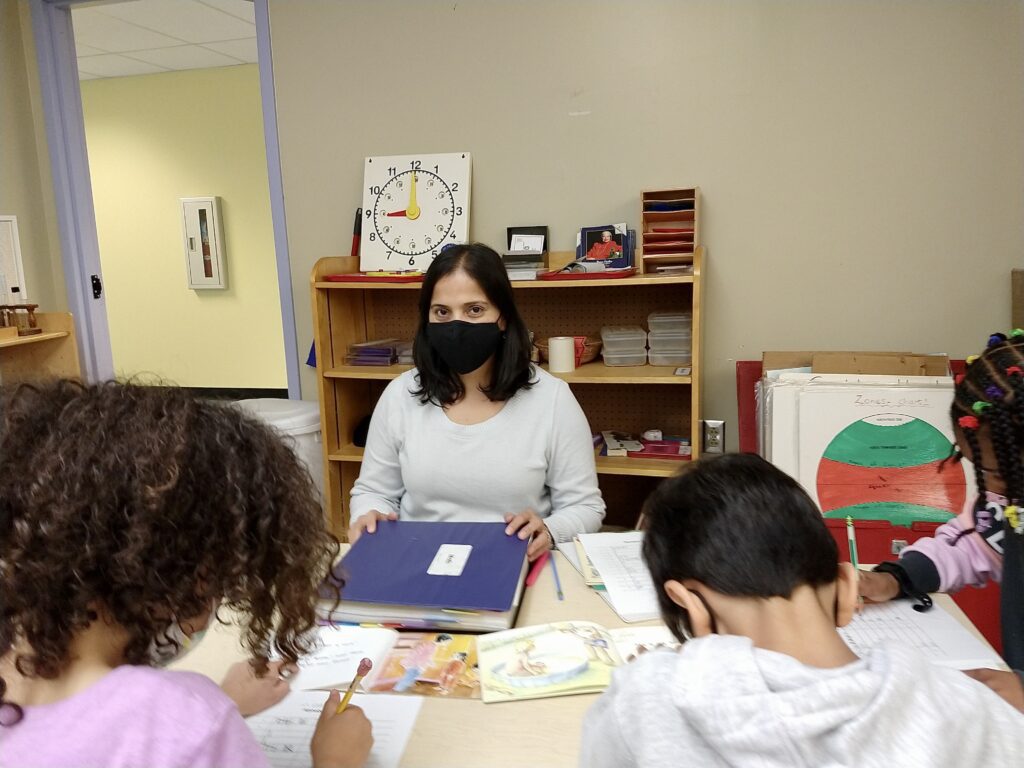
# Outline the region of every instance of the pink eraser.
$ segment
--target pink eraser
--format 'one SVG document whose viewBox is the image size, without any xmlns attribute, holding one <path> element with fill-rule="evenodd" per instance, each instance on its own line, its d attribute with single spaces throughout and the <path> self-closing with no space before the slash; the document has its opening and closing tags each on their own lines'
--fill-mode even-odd
<svg viewBox="0 0 1024 768">
<path fill-rule="evenodd" d="M 363 677 L 367 675 L 372 668 L 372 661 L 368 658 L 363 658 L 360 662 L 358 667 L 357 674 L 358 676 Z"/>
</svg>

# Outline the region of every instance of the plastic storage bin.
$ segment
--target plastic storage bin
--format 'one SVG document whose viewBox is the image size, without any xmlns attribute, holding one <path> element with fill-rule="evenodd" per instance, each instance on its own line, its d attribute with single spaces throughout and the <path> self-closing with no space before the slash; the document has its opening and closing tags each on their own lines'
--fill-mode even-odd
<svg viewBox="0 0 1024 768">
<path fill-rule="evenodd" d="M 608 353 L 614 356 L 620 353 L 634 353 L 646 351 L 647 333 L 639 326 L 605 326 L 600 329 L 603 346 L 603 352 L 607 358 Z M 622 365 L 631 365 L 639 363 L 618 363 Z"/>
<path fill-rule="evenodd" d="M 653 332 L 684 330 L 688 330 L 692 328 L 692 312 L 659 312 L 651 313 L 648 317 L 648 329 Z"/>
<path fill-rule="evenodd" d="M 314 483 L 318 497 L 323 504 L 323 482 L 324 474 L 319 405 L 316 402 L 270 398 L 261 398 L 238 401 L 238 405 L 251 416 L 264 422 L 277 431 L 305 465 Z"/>
<path fill-rule="evenodd" d="M 651 331 L 648 336 L 649 347 L 651 351 L 672 353 L 689 352 L 692 347 L 692 332 L 688 330 L 658 331 Z"/>
<path fill-rule="evenodd" d="M 641 349 L 638 351 L 630 351 L 614 353 L 603 352 L 604 363 L 608 366 L 641 366 L 646 364 L 647 360 L 647 353 L 645 349 Z"/>
<path fill-rule="evenodd" d="M 679 366 L 688 367 L 692 366 L 692 352 L 660 352 L 650 351 L 648 355 L 649 364 L 659 366 Z"/>
</svg>

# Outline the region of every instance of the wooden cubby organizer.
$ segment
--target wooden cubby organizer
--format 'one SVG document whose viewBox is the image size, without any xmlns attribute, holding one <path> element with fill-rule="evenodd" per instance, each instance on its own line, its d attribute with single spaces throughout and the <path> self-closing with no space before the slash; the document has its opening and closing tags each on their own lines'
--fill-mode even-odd
<svg viewBox="0 0 1024 768">
<path fill-rule="evenodd" d="M 37 323 L 42 332 L 34 335 L 5 337 L 0 338 L 0 383 L 7 385 L 49 378 L 81 378 L 81 373 L 73 320 L 70 313 L 36 313 Z"/>
<path fill-rule="evenodd" d="M 539 338 L 561 335 L 597 335 L 603 325 L 646 325 L 650 312 L 693 310 L 693 347 L 691 376 L 676 376 L 674 366 L 607 367 L 600 358 L 560 377 L 570 384 L 594 432 L 613 429 L 639 433 L 650 428 L 661 428 L 666 435 L 690 436 L 695 459 L 699 452 L 702 247 L 692 253 L 693 275 L 638 274 L 630 278 L 565 281 L 513 281 L 517 304 L 529 329 Z M 349 283 L 324 281 L 325 275 L 357 272 L 358 259 L 350 257 L 329 257 L 318 260 L 312 273 L 312 301 L 325 465 L 325 494 L 330 526 L 339 539 L 346 535 L 349 519 L 349 492 L 359 473 L 363 449 L 352 444 L 356 424 L 371 412 L 386 383 L 411 367 L 405 364 L 380 367 L 343 365 L 349 344 L 380 338 L 412 338 L 416 329 L 419 283 Z M 633 526 L 643 501 L 657 482 L 687 465 L 686 461 L 596 457 L 600 485 L 608 507 L 607 524 Z M 572 258 L 572 253 L 552 253 L 548 263 L 555 268 Z"/>
<path fill-rule="evenodd" d="M 701 245 L 700 216 L 700 187 L 651 190 L 641 191 L 640 236 L 638 263 L 643 273 L 655 273 L 658 266 L 663 265 L 690 264 L 693 260 L 695 250 Z M 659 207 L 683 208 L 680 210 L 651 210 Z M 674 230 L 669 232 L 658 232 L 665 229 Z"/>
</svg>

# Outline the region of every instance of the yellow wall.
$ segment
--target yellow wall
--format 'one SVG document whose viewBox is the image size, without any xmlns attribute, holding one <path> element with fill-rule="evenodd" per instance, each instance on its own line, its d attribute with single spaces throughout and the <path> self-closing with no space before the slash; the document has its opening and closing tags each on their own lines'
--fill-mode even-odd
<svg viewBox="0 0 1024 768">
<path fill-rule="evenodd" d="M 579 226 L 622 220 L 637 224 L 640 189 L 699 184 L 703 188 L 708 266 L 704 372 L 706 417 L 727 419 L 735 445 L 735 359 L 758 359 L 765 348 L 909 349 L 966 355 L 982 347 L 990 331 L 1009 325 L 1009 270 L 1024 260 L 1024 17 L 1021 2 L 680 0 L 471 2 L 347 0 L 343 3 L 269 3 L 284 184 L 299 339 L 312 334 L 307 277 L 317 257 L 347 253 L 352 213 L 361 201 L 363 156 L 463 150 L 473 152 L 472 236 L 500 247 L 507 225 L 549 224 L 554 250 L 571 249 Z M 305 396 L 315 393 L 312 375 L 302 373 Z"/>
<path fill-rule="evenodd" d="M 46 311 L 66 311 L 67 307 L 45 129 L 40 98 L 38 72 L 28 4 L 11 0 L 0 0 L 0 214 L 17 216 L 20 242 L 28 298 Z"/>
<path fill-rule="evenodd" d="M 114 362 L 118 375 L 152 373 L 183 386 L 243 388 L 283 388 L 287 387 L 257 66 L 244 66 L 82 81 L 82 98 Z M 221 196 L 228 290 L 190 290 L 187 285 L 179 197 Z"/>
</svg>

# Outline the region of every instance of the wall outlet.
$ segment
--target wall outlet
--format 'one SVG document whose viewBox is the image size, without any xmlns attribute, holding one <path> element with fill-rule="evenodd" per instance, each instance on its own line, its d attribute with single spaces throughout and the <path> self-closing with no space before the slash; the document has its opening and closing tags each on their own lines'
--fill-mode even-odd
<svg viewBox="0 0 1024 768">
<path fill-rule="evenodd" d="M 703 428 L 703 453 L 708 454 L 719 454 L 724 453 L 725 439 L 725 422 L 720 420 L 703 420 L 702 424 Z"/>
</svg>

